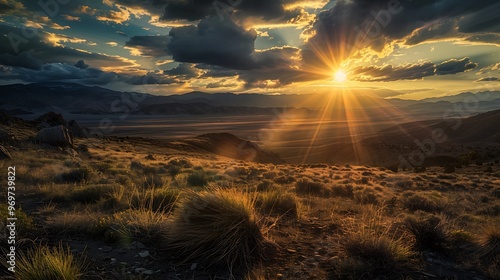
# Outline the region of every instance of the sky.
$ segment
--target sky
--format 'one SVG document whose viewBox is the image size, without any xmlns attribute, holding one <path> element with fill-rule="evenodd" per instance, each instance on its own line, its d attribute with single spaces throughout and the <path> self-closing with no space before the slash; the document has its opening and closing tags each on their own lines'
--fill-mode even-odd
<svg viewBox="0 0 500 280">
<path fill-rule="evenodd" d="M 349 89 L 375 89 L 383 97 L 413 99 L 450 95 L 468 91 L 500 90 L 500 2 L 496 0 L 340 0 L 336 1 L 318 0 L 100 0 L 91 1 L 71 0 L 52 0 L 28 1 L 0 0 L 0 84 L 44 82 L 70 82 L 99 86 L 122 91 L 136 91 L 162 95 L 183 93 L 192 91 L 279 94 L 318 93 Z"/>
</svg>

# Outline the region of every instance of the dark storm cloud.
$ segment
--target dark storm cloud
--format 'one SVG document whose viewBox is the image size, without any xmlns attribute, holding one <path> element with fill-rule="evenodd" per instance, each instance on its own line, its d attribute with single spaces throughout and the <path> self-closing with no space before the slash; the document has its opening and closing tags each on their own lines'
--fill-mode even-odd
<svg viewBox="0 0 500 280">
<path fill-rule="evenodd" d="M 126 42 L 126 47 L 134 48 L 140 51 L 143 56 L 156 57 L 160 57 L 168 55 L 167 49 L 166 48 L 169 41 L 169 36 L 132 36 L 128 42 Z"/>
<path fill-rule="evenodd" d="M 482 78 L 475 81 L 478 82 L 487 82 L 496 81 L 500 81 L 500 78 L 494 77 L 484 77 L 486 78 Z"/>
<path fill-rule="evenodd" d="M 81 69 L 85 69 L 89 67 L 89 65 L 85 64 L 84 60 L 79 60 L 74 66 Z"/>
<path fill-rule="evenodd" d="M 415 44 L 429 39 L 443 37 L 450 33 L 456 32 L 455 23 L 461 32 L 497 32 L 500 26 L 499 13 L 499 4 L 497 0 L 472 1 L 452 0 L 424 0 L 420 1 L 398 0 L 340 0 L 329 10 L 321 12 L 309 33 L 313 35 L 306 46 L 310 50 L 314 52 L 330 50 L 338 54 L 333 60 L 341 61 L 353 51 L 363 47 L 370 47 L 375 50 L 379 51 L 392 40 L 409 37 L 408 44 Z"/>
<path fill-rule="evenodd" d="M 170 41 L 167 48 L 175 60 L 180 62 L 201 63 L 220 66 L 235 69 L 247 69 L 254 68 L 255 66 L 251 56 L 254 51 L 254 42 L 257 35 L 255 30 L 246 30 L 230 20 L 222 20 L 212 17 L 200 21 L 197 26 L 186 26 L 174 28 L 170 31 Z"/>
<path fill-rule="evenodd" d="M 165 8 L 165 12 L 162 18 L 164 20 L 185 20 L 194 21 L 203 19 L 210 16 L 216 16 L 222 19 L 231 13 L 234 18 L 242 19 L 251 17 L 258 18 L 268 21 L 279 22 L 287 22 L 300 16 L 300 9 L 290 10 L 285 10 L 285 4 L 288 4 L 301 1 L 285 0 L 251 0 L 231 1 L 236 4 L 232 5 L 229 2 L 224 0 L 217 1 L 211 0 L 169 0 Z"/>
<path fill-rule="evenodd" d="M 454 31 L 456 27 L 457 22 L 453 18 L 448 20 L 436 21 L 424 27 L 418 29 L 414 31 L 407 37 L 406 42 L 407 45 L 413 45 L 421 43 L 427 41 L 431 39 L 435 39 L 440 38 Z"/>
<path fill-rule="evenodd" d="M 89 84 L 103 85 L 108 84 L 117 78 L 117 74 L 110 72 L 106 72 L 93 68 L 87 68 L 83 69 L 75 66 L 63 63 L 49 63 L 43 65 L 41 69 L 37 70 L 25 68 L 14 68 L 13 72 L 16 78 L 20 79 L 27 82 L 61 81 L 68 81 Z"/>
<path fill-rule="evenodd" d="M 125 82 L 132 85 L 141 85 L 160 84 L 167 84 L 182 83 L 182 82 L 176 79 L 164 76 L 159 74 L 153 73 L 148 73 L 147 75 L 137 76 L 133 76 L 126 79 Z"/>
<path fill-rule="evenodd" d="M 38 60 L 44 63 L 60 62 L 73 65 L 78 60 L 83 59 L 93 65 L 104 66 L 128 66 L 130 63 L 115 57 L 108 56 L 101 54 L 85 52 L 79 50 L 57 45 L 50 41 L 50 35 L 46 32 L 39 30 L 24 31 L 20 28 L 0 24 L 0 34 L 4 35 L 0 37 L 0 54 L 5 55 L 4 60 L 9 55 L 17 57 L 18 60 L 22 59 L 21 55 L 25 52 L 29 52 L 35 61 Z M 29 37 L 22 35 L 25 34 L 36 34 Z"/>
<path fill-rule="evenodd" d="M 472 13 L 466 15 L 460 19 L 459 31 L 464 33 L 485 32 L 500 32 L 500 2 L 496 1 L 496 3 L 490 6 L 476 12 Z M 474 0 L 470 2 L 475 2 Z"/>
<path fill-rule="evenodd" d="M 439 75 L 443 75 L 454 74 L 467 71 L 475 68 L 479 65 L 478 64 L 470 61 L 471 60 L 467 57 L 459 60 L 453 59 L 443 62 L 436 66 L 436 74 Z"/>
<path fill-rule="evenodd" d="M 324 78 L 327 76 L 304 72 L 302 69 L 302 52 L 300 49 L 291 47 L 280 47 L 254 53 L 254 61 L 258 66 L 253 69 L 241 71 L 238 71 L 239 79 L 245 82 L 247 87 L 256 86 L 254 87 L 265 86 L 262 81 L 274 81 L 277 85 L 277 86 L 290 84 L 294 82 L 298 82 Z"/>
<path fill-rule="evenodd" d="M 196 68 L 206 71 L 201 75 L 202 78 L 211 77 L 218 78 L 235 76 L 239 73 L 236 70 L 218 66 L 203 64 L 198 64 L 197 63 Z"/>
<path fill-rule="evenodd" d="M 467 41 L 474 42 L 478 42 L 491 43 L 500 45 L 500 34 L 495 34 L 491 33 L 489 34 L 479 34 L 471 36 L 466 38 Z"/>
<path fill-rule="evenodd" d="M 412 80 L 421 79 L 424 77 L 431 76 L 435 74 L 435 64 L 431 62 L 424 62 L 426 63 L 414 64 L 410 64 L 397 67 L 395 66 L 389 65 L 378 67 L 380 66 L 373 66 L 359 67 L 353 70 L 354 75 L 358 81 L 385 81 L 408 80 Z"/>
<path fill-rule="evenodd" d="M 365 66 L 355 68 L 352 72 L 358 81 L 370 81 L 374 82 L 381 81 L 388 82 L 386 81 L 407 80 L 417 80 L 429 76 L 455 74 L 465 72 L 475 68 L 479 65 L 478 64 L 470 61 L 468 57 L 460 59 L 453 59 L 437 64 L 431 62 L 427 62 L 415 64 L 410 64 L 399 66 L 388 65 L 382 66 Z"/>
<path fill-rule="evenodd" d="M 163 73 L 167 75 L 174 76 L 180 76 L 187 79 L 197 77 L 199 76 L 200 69 L 195 68 L 193 64 L 185 63 L 180 63 L 179 66 L 169 70 L 164 70 Z"/>
<path fill-rule="evenodd" d="M 0 54 L 0 65 L 20 67 L 36 70 L 42 69 L 42 65 L 43 65 L 41 61 L 33 57 L 30 52 L 23 52 L 18 55 L 13 55 L 6 53 Z"/>
</svg>

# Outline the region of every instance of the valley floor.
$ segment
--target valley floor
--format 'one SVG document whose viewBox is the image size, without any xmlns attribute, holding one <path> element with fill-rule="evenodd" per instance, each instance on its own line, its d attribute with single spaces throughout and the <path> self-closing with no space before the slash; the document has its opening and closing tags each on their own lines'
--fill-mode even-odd
<svg viewBox="0 0 500 280">
<path fill-rule="evenodd" d="M 9 166 L 15 166 L 16 174 L 17 230 L 18 278 L 22 280 L 22 269 L 44 254 L 35 254 L 48 248 L 45 255 L 60 253 L 61 264 L 77 266 L 76 278 L 89 279 L 499 279 L 500 273 L 500 166 L 471 165 L 446 174 L 442 167 L 429 168 L 423 172 L 394 172 L 381 167 L 340 165 L 325 165 L 263 164 L 232 159 L 201 151 L 181 142 L 168 145 L 146 139 L 119 138 L 97 139 L 76 139 L 75 150 L 44 147 L 27 140 L 32 134 L 19 132 L 18 140 L 5 145 L 13 158 L 0 161 L 0 168 L 6 172 Z M 1 221 L 6 222 L 7 208 L 2 202 Z M 2 277 L 9 279 L 12 275 L 3 272 Z M 35 267 L 44 270 L 41 260 Z M 8 242 L 2 238 L 2 247 Z"/>
</svg>

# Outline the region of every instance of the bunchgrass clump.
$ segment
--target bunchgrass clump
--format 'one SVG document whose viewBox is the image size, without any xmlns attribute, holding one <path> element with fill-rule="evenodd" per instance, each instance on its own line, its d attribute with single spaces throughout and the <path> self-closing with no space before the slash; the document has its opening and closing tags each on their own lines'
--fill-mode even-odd
<svg viewBox="0 0 500 280">
<path fill-rule="evenodd" d="M 92 171 L 88 168 L 83 167 L 60 174 L 60 181 L 64 183 L 78 183 L 80 182 L 89 180 L 91 176 Z"/>
<path fill-rule="evenodd" d="M 179 191 L 176 189 L 168 187 L 169 188 L 154 189 L 156 188 L 149 189 L 145 191 L 140 191 L 136 190 L 131 197 L 130 202 L 130 206 L 135 209 L 143 208 L 153 211 L 169 212 L 173 207 L 179 196 Z"/>
<path fill-rule="evenodd" d="M 111 186 L 101 185 L 94 185 L 92 186 L 84 186 L 76 188 L 70 192 L 68 199 L 71 201 L 83 203 L 94 203 L 98 201 L 108 195 L 112 190 Z"/>
<path fill-rule="evenodd" d="M 403 202 L 404 207 L 411 211 L 416 211 L 421 210 L 427 212 L 433 213 L 442 211 L 444 207 L 443 207 L 442 203 L 437 200 L 438 199 L 428 197 L 420 194 L 412 194 L 404 199 Z"/>
<path fill-rule="evenodd" d="M 480 255 L 483 257 L 487 257 L 500 256 L 500 227 L 494 225 L 490 225 L 484 229 L 480 240 L 481 250 Z"/>
<path fill-rule="evenodd" d="M 59 279 L 71 280 L 78 279 L 82 276 L 82 266 L 74 257 L 70 252 L 68 247 L 66 250 L 62 246 L 51 248 L 44 246 L 39 246 L 30 250 L 25 254 L 21 253 L 16 262 L 16 279 L 23 280 L 36 280 Z"/>
<path fill-rule="evenodd" d="M 231 189 L 214 188 L 209 191 L 199 192 L 191 192 L 181 204 L 175 213 L 169 236 L 169 240 L 167 245 L 170 250 L 180 256 L 182 263 L 199 262 L 209 267 L 215 267 L 221 269 L 228 269 L 233 273 L 249 270 L 254 264 L 265 259 L 265 251 L 266 241 L 261 230 L 258 217 L 254 209 L 255 199 L 242 192 Z"/>
<path fill-rule="evenodd" d="M 290 193 L 277 191 L 269 191 L 271 192 L 266 192 L 259 195 L 257 202 L 259 206 L 260 211 L 264 214 L 269 215 L 276 215 L 285 218 L 290 218 L 294 219 L 298 218 L 298 202 L 296 196 Z"/>
<path fill-rule="evenodd" d="M 302 178 L 297 181 L 295 185 L 297 194 L 303 195 L 307 195 L 320 196 L 325 193 L 325 188 L 323 184 L 324 183 L 316 182 L 312 181 L 308 179 Z"/>
<path fill-rule="evenodd" d="M 197 170 L 192 173 L 188 175 L 187 179 L 187 183 L 191 186 L 195 186 L 202 187 L 208 184 L 209 181 L 206 172 L 203 170 Z"/>
<path fill-rule="evenodd" d="M 359 220 L 355 219 L 347 219 L 344 226 L 346 233 L 340 244 L 340 257 L 334 265 L 332 272 L 332 278 L 337 279 L 387 279 L 393 275 L 404 274 L 403 271 L 411 267 L 412 263 L 411 259 L 413 255 L 411 248 L 408 244 L 406 236 L 396 228 L 394 223 L 382 214 L 383 208 L 377 209 L 370 206 L 361 216 Z"/>
<path fill-rule="evenodd" d="M 424 249 L 442 249 L 445 244 L 449 241 L 449 235 L 444 222 L 441 218 L 435 215 L 417 216 L 410 216 L 405 219 L 404 224 L 409 232 L 414 236 L 415 240 L 415 244 L 417 248 Z"/>
</svg>

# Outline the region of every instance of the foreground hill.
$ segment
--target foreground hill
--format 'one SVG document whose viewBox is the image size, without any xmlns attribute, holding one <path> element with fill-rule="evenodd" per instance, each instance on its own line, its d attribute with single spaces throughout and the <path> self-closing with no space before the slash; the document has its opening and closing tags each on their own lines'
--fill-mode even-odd
<svg viewBox="0 0 500 280">
<path fill-rule="evenodd" d="M 33 142 L 33 135 L 40 129 L 36 124 L 0 114 L 0 129 L 12 137 L 0 139 L 0 143 L 12 157 L 0 160 L 2 168 L 15 167 L 15 195 L 17 278 L 35 280 L 34 274 L 43 273 L 42 279 L 241 279 L 249 280 L 276 279 L 421 279 L 491 280 L 500 278 L 498 253 L 500 240 L 500 165 L 493 162 L 487 165 L 471 164 L 454 172 L 440 167 L 430 167 L 418 173 L 411 171 L 390 171 L 383 167 L 324 164 L 293 164 L 256 162 L 260 149 L 253 144 L 227 134 L 209 134 L 187 139 L 172 141 L 125 137 L 75 138 L 74 149 L 53 147 Z M 9 216 L 6 204 L 0 204 L 0 227 L 4 227 Z M 13 275 L 3 268 L 0 278 L 9 279 Z M 0 235 L 0 242 L 7 243 L 7 235 Z"/>
</svg>

